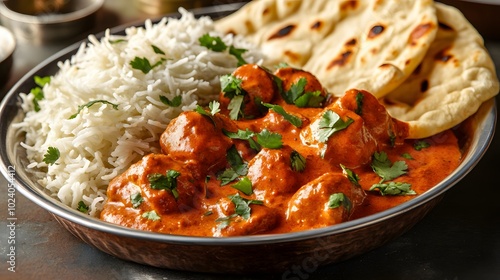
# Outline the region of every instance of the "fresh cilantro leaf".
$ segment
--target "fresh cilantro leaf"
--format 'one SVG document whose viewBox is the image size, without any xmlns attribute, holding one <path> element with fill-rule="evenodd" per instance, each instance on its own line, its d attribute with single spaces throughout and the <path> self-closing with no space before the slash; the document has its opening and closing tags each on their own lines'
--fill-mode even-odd
<svg viewBox="0 0 500 280">
<path fill-rule="evenodd" d="M 242 192 L 247 195 L 251 195 L 253 193 L 252 184 L 252 183 L 248 177 L 243 177 L 243 178 L 239 180 L 239 181 L 232 185 L 232 187 Z"/>
<path fill-rule="evenodd" d="M 422 150 L 422 149 L 430 147 L 430 143 L 426 142 L 428 141 L 422 140 L 418 140 L 420 141 L 416 141 L 413 146 L 414 146 L 414 149 L 418 151 Z"/>
<path fill-rule="evenodd" d="M 415 191 L 411 189 L 411 184 L 402 182 L 391 182 L 382 184 L 381 183 L 372 185 L 372 186 L 369 191 L 372 191 L 379 190 L 379 191 L 381 195 L 416 195 Z"/>
<path fill-rule="evenodd" d="M 136 208 L 140 206 L 144 200 L 140 192 L 135 193 L 130 195 L 130 200 L 132 204 L 133 208 Z"/>
<path fill-rule="evenodd" d="M 51 76 L 46 76 L 42 77 L 38 76 L 35 76 L 34 79 L 35 83 L 41 88 L 43 88 L 46 84 L 50 83 L 51 79 Z"/>
<path fill-rule="evenodd" d="M 177 177 L 181 176 L 180 175 L 180 172 L 173 170 L 168 170 L 165 175 L 158 173 L 156 173 L 148 174 L 148 180 L 150 183 L 150 187 L 153 189 L 162 190 L 162 189 L 171 191 L 175 199 L 177 199 L 179 195 L 177 189 Z"/>
<path fill-rule="evenodd" d="M 242 85 L 242 80 L 232 75 L 224 75 L 220 77 L 221 89 L 225 97 L 231 99 L 230 103 L 228 104 L 228 108 L 230 111 L 229 115 L 231 120 L 237 120 L 240 115 L 242 115 L 242 110 L 243 106 L 244 96 L 246 93 L 242 88 L 241 83 Z"/>
<path fill-rule="evenodd" d="M 343 193 L 335 193 L 330 195 L 328 203 L 328 208 L 333 209 L 343 206 L 349 213 L 351 211 L 352 207 L 352 203 L 348 197 Z"/>
<path fill-rule="evenodd" d="M 244 219 L 247 220 L 249 219 L 251 214 L 251 210 L 250 206 L 251 204 L 255 204 L 262 205 L 263 201 L 259 200 L 255 200 L 247 199 L 242 197 L 237 193 L 237 194 L 228 196 L 230 197 L 228 198 L 234 203 L 236 207 L 235 209 L 235 213 L 240 216 Z"/>
<path fill-rule="evenodd" d="M 356 102 L 357 106 L 355 112 L 356 114 L 361 115 L 363 110 L 363 103 L 364 95 L 360 92 L 358 92 L 355 99 L 356 99 Z"/>
<path fill-rule="evenodd" d="M 291 166 L 292 170 L 296 171 L 297 172 L 301 172 L 305 170 L 306 166 L 306 158 L 305 158 L 298 152 L 294 150 L 293 150 L 290 155 Z"/>
<path fill-rule="evenodd" d="M 343 173 L 349 180 L 352 183 L 357 186 L 360 186 L 359 181 L 359 176 L 351 170 L 347 168 L 343 165 L 341 163 L 340 167 L 341 166 Z"/>
<path fill-rule="evenodd" d="M 275 68 L 277 70 L 283 68 L 291 67 L 289 66 L 290 65 L 285 62 L 280 62 L 279 64 L 275 65 L 274 69 Z"/>
<path fill-rule="evenodd" d="M 30 92 L 34 96 L 33 103 L 35 112 L 37 112 L 41 109 L 38 101 L 40 101 L 44 99 L 43 87 L 47 84 L 50 83 L 51 77 L 52 76 L 46 76 L 42 77 L 38 76 L 34 76 L 34 81 L 37 86 L 31 89 Z"/>
<path fill-rule="evenodd" d="M 83 201 L 79 201 L 78 203 L 77 210 L 83 213 L 87 213 L 89 209 L 89 208 Z"/>
<path fill-rule="evenodd" d="M 414 160 L 413 156 L 411 154 L 407 153 L 403 153 L 401 156 L 406 159 L 413 160 Z"/>
<path fill-rule="evenodd" d="M 120 39 L 112 40 L 111 39 L 107 41 L 111 44 L 117 44 L 122 42 L 126 42 L 128 40 L 122 39 Z"/>
<path fill-rule="evenodd" d="M 271 109 L 282 116 L 284 116 L 282 117 L 293 125 L 299 128 L 303 125 L 302 120 L 299 118 L 286 112 L 282 106 L 278 105 L 271 104 L 267 103 L 262 103 L 264 106 Z"/>
<path fill-rule="evenodd" d="M 207 33 L 207 34 L 202 35 L 198 40 L 201 46 L 203 46 L 213 51 L 218 52 L 222 52 L 226 50 L 227 49 L 227 45 L 223 42 L 221 38 L 217 36 L 212 36 Z"/>
<path fill-rule="evenodd" d="M 89 101 L 89 102 L 83 105 L 78 106 L 78 111 L 74 114 L 69 117 L 69 119 L 74 119 L 85 107 L 89 108 L 93 105 L 97 103 L 107 104 L 112 106 L 114 108 L 112 109 L 118 110 L 118 105 L 105 100 L 92 100 L 94 101 Z"/>
<path fill-rule="evenodd" d="M 156 54 L 165 55 L 165 52 L 163 51 L 158 47 L 154 45 L 152 45 L 152 47 L 154 51 Z"/>
<path fill-rule="evenodd" d="M 217 224 L 218 222 L 218 227 L 219 229 L 223 229 L 229 226 L 232 219 L 233 219 L 239 216 L 235 213 L 234 214 L 224 217 L 217 218 L 215 221 Z"/>
<path fill-rule="evenodd" d="M 181 105 L 182 103 L 182 96 L 179 96 L 181 95 L 176 96 L 171 100 L 165 96 L 161 95 L 160 94 L 159 98 L 162 103 L 168 106 L 173 107 L 177 107 Z"/>
<path fill-rule="evenodd" d="M 231 120 L 235 120 L 239 119 L 239 115 L 243 115 L 242 110 L 244 98 L 244 96 L 240 95 L 237 96 L 234 96 L 231 100 L 228 105 L 228 109 L 230 110 L 229 116 Z"/>
<path fill-rule="evenodd" d="M 142 215 L 143 218 L 146 218 L 153 221 L 157 221 L 161 219 L 161 217 L 155 212 L 157 211 L 152 210 L 150 211 L 144 212 Z"/>
<path fill-rule="evenodd" d="M 272 149 L 278 149 L 282 147 L 283 146 L 282 137 L 280 134 L 271 132 L 266 129 L 264 129 L 259 133 L 257 135 L 257 141 L 262 147 Z"/>
<path fill-rule="evenodd" d="M 295 100 L 301 95 L 304 93 L 304 90 L 307 83 L 306 79 L 302 77 L 295 83 L 291 85 L 290 89 L 286 92 L 282 96 L 287 103 L 290 104 L 294 104 Z"/>
<path fill-rule="evenodd" d="M 245 94 L 241 86 L 243 80 L 232 75 L 228 74 L 229 75 L 224 75 L 220 77 L 221 89 L 223 93 L 224 91 L 224 96 L 231 99 L 233 97 L 237 95 L 243 95 Z"/>
<path fill-rule="evenodd" d="M 247 64 L 247 63 L 243 57 L 242 55 L 249 50 L 246 49 L 236 48 L 234 46 L 230 46 L 229 50 L 229 54 L 233 55 L 237 60 L 238 62 L 237 66 L 241 66 Z"/>
<path fill-rule="evenodd" d="M 321 95 L 321 91 L 315 91 L 313 92 L 306 92 L 297 98 L 294 102 L 294 103 L 297 107 L 302 108 L 309 107 L 318 108 L 322 107 L 322 105 L 325 99 L 325 97 Z"/>
<path fill-rule="evenodd" d="M 44 156 L 43 161 L 47 164 L 55 164 L 57 160 L 58 160 L 60 156 L 60 152 L 58 148 L 54 147 L 48 147 L 47 151 Z"/>
<path fill-rule="evenodd" d="M 213 116 L 218 113 L 220 112 L 220 103 L 216 101 L 212 101 L 209 103 L 209 107 L 211 115 Z"/>
<path fill-rule="evenodd" d="M 397 161 L 393 163 L 389 160 L 387 154 L 383 151 L 379 152 L 375 152 L 372 158 L 371 166 L 373 170 L 376 174 L 382 178 L 382 181 L 388 181 L 396 178 L 402 175 L 407 173 L 408 166 L 405 161 Z"/>
<path fill-rule="evenodd" d="M 164 58 L 153 65 L 152 65 L 148 59 L 144 57 L 143 58 L 137 57 L 135 57 L 134 60 L 131 61 L 130 64 L 133 69 L 136 69 L 141 71 L 145 74 L 149 73 L 152 69 L 160 65 L 166 60 Z"/>
<path fill-rule="evenodd" d="M 221 186 L 226 185 L 235 180 L 240 176 L 245 176 L 248 172 L 248 165 L 244 162 L 236 148 L 233 146 L 227 151 L 226 158 L 231 167 L 226 169 L 223 173 L 218 176 L 218 179 L 221 180 Z"/>
<path fill-rule="evenodd" d="M 329 139 L 329 137 L 335 133 L 348 127 L 353 121 L 351 118 L 348 118 L 347 121 L 342 120 L 340 116 L 336 113 L 331 110 L 327 110 L 322 116 L 319 122 L 319 128 L 316 135 L 317 140 L 324 143 Z"/>
</svg>

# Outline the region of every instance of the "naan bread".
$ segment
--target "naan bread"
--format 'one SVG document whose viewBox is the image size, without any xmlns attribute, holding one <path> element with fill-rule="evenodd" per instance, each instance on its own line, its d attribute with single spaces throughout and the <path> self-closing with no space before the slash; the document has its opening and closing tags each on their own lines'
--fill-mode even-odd
<svg viewBox="0 0 500 280">
<path fill-rule="evenodd" d="M 259 46 L 267 57 L 266 65 L 271 66 L 283 62 L 295 67 L 302 68 L 315 74 L 330 93 L 340 97 L 347 90 L 353 88 L 365 89 L 378 97 L 383 96 L 403 82 L 421 62 L 437 31 L 437 21 L 432 0 L 388 0 L 382 1 L 360 0 L 356 1 L 326 0 L 254 0 L 233 14 L 220 20 L 215 23 L 217 29 L 222 32 L 240 34 Z"/>
<path fill-rule="evenodd" d="M 410 138 L 422 138 L 430 136 L 455 126 L 476 112 L 482 103 L 496 95 L 499 91 L 499 84 L 493 61 L 486 50 L 481 36 L 460 11 L 453 7 L 437 3 L 435 5 L 440 28 L 435 39 L 421 64 L 407 80 L 384 98 L 386 107 L 392 116 L 410 124 Z"/>
</svg>

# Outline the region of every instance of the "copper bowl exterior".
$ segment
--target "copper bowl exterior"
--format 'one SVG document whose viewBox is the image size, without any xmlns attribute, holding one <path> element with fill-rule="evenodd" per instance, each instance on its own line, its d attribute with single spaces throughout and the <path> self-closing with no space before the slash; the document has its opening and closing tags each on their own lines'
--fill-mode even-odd
<svg viewBox="0 0 500 280">
<path fill-rule="evenodd" d="M 20 121 L 23 115 L 20 105 L 19 92 L 28 92 L 34 85 L 32 81 L 35 75 L 41 76 L 52 75 L 57 71 L 57 61 L 66 60 L 79 48 L 79 42 L 48 59 L 23 77 L 8 93 L 0 105 L 0 171 L 13 182 L 20 193 L 44 209 L 50 212 L 61 225 L 81 240 L 109 254 L 126 260 L 158 267 L 190 271 L 224 273 L 260 273 L 281 272 L 284 278 L 298 268 L 307 271 L 313 271 L 320 266 L 348 259 L 369 251 L 391 241 L 410 229 L 430 211 L 441 199 L 444 193 L 470 172 L 483 156 L 491 142 L 494 134 L 497 115 L 496 104 L 494 98 L 485 103 L 476 114 L 454 129 L 459 137 L 463 153 L 463 160 L 454 172 L 430 190 L 402 204 L 382 212 L 358 219 L 325 228 L 284 234 L 247 236 L 220 238 L 171 235 L 135 230 L 107 223 L 74 210 L 51 197 L 37 184 L 25 167 L 27 164 L 24 149 L 18 145 L 23 136 L 16 133 L 11 124 Z M 215 17 L 223 14 L 223 10 L 203 10 L 203 14 Z M 123 32 L 124 26 L 111 31 L 117 33 Z M 14 166 L 16 171 L 13 176 L 11 171 Z"/>
</svg>

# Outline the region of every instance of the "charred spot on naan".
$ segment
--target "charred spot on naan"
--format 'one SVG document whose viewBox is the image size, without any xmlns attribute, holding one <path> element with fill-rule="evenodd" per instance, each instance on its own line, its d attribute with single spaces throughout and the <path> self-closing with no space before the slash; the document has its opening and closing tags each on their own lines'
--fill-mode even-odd
<svg viewBox="0 0 500 280">
<path fill-rule="evenodd" d="M 347 64 L 352 56 L 352 55 L 357 44 L 357 40 L 354 38 L 349 40 L 344 44 L 344 48 L 339 55 L 332 60 L 328 65 L 326 69 L 327 70 L 329 70 L 336 66 L 340 67 Z"/>
<path fill-rule="evenodd" d="M 419 44 L 420 38 L 421 38 L 429 34 L 430 32 L 434 32 L 435 28 L 436 28 L 434 24 L 430 22 L 426 22 L 428 23 L 420 24 L 414 29 L 410 35 L 409 41 L 409 45 L 414 46 L 420 45 Z"/>
<path fill-rule="evenodd" d="M 385 26 L 381 24 L 378 24 L 374 26 L 370 29 L 368 36 L 369 40 L 370 39 L 376 38 L 379 35 L 385 30 Z"/>
<path fill-rule="evenodd" d="M 269 40 L 277 39 L 277 38 L 281 39 L 287 37 L 295 30 L 297 26 L 293 24 L 289 24 L 284 27 L 281 28 L 277 31 L 272 34 L 268 39 Z"/>
</svg>

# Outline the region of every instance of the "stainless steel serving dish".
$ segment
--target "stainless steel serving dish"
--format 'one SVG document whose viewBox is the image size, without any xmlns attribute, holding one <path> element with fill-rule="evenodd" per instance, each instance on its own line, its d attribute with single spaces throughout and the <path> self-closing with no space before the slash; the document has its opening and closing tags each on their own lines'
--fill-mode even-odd
<svg viewBox="0 0 500 280">
<path fill-rule="evenodd" d="M 314 230 L 285 234 L 246 236 L 225 238 L 194 237 L 160 234 L 135 230 L 107 223 L 83 214 L 59 202 L 45 193 L 26 169 L 27 162 L 23 148 L 18 145 L 24 136 L 17 134 L 11 124 L 21 120 L 23 116 L 20 106 L 19 92 L 27 92 L 34 86 L 32 77 L 51 75 L 57 71 L 57 62 L 71 57 L 76 51 L 80 43 L 69 47 L 50 58 L 28 73 L 9 91 L 0 106 L 0 171 L 13 182 L 20 193 L 52 214 L 63 227 L 85 242 L 105 252 L 120 258 L 157 267 L 193 271 L 223 273 L 248 273 L 271 272 L 286 272 L 297 266 L 308 269 L 348 259 L 364 253 L 391 241 L 410 229 L 430 211 L 441 199 L 444 193 L 458 182 L 472 170 L 487 150 L 494 134 L 497 115 L 497 109 L 494 99 L 486 102 L 476 114 L 456 128 L 463 151 L 463 159 L 458 168 L 449 176 L 427 192 L 394 208 L 369 216 L 337 225 Z M 120 28 L 112 31 L 119 34 L 125 28 Z M 15 173 L 9 172 L 15 167 Z"/>
</svg>

